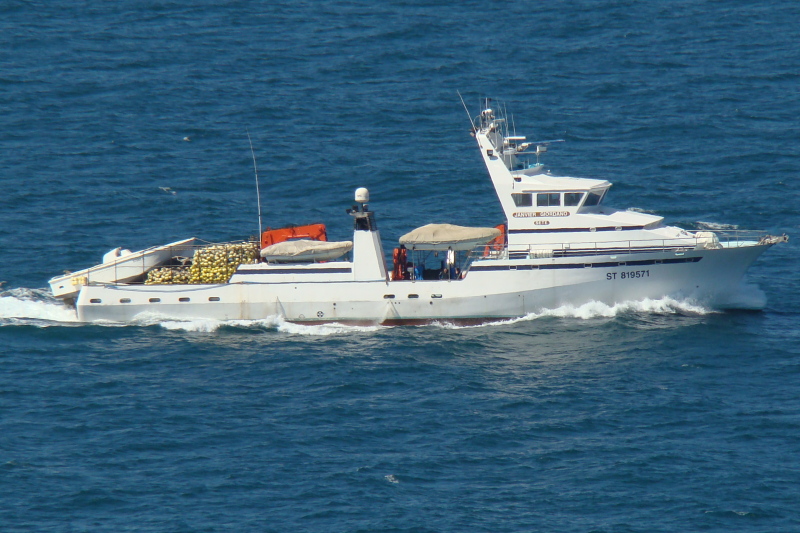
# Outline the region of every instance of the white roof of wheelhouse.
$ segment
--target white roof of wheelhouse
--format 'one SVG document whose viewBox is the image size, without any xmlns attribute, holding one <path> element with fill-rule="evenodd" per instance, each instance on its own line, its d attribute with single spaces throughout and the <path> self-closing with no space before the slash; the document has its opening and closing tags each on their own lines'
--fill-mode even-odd
<svg viewBox="0 0 800 533">
<path fill-rule="evenodd" d="M 611 186 L 610 181 L 597 179 L 554 176 L 547 174 L 537 174 L 532 176 L 514 175 L 523 178 L 518 182 L 514 181 L 514 190 L 522 192 L 530 191 L 531 192 L 539 190 L 544 191 L 587 191 L 599 188 L 607 188 Z"/>
</svg>

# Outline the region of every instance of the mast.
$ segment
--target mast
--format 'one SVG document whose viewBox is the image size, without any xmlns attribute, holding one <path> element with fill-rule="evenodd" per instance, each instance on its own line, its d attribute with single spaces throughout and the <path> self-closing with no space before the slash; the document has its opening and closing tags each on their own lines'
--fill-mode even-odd
<svg viewBox="0 0 800 533">
<path fill-rule="evenodd" d="M 257 169 L 256 159 L 251 139 L 249 133 L 249 131 L 246 127 L 246 132 L 247 134 L 253 160 L 254 167 L 255 179 L 257 198 L 258 220 L 259 234 L 259 239 L 261 239 L 262 231 L 262 214 L 260 194 L 259 183 Z"/>
</svg>

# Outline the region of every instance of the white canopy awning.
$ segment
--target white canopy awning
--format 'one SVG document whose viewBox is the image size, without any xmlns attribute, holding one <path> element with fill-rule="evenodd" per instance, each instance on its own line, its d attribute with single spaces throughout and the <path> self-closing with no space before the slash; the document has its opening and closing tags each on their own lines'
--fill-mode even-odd
<svg viewBox="0 0 800 533">
<path fill-rule="evenodd" d="M 420 250 L 470 250 L 479 245 L 484 244 L 501 235 L 501 231 L 495 228 L 475 227 L 466 227 L 449 224 L 430 224 L 418 228 L 400 237 L 399 242 L 410 248 Z"/>
<path fill-rule="evenodd" d="M 337 242 L 309 240 L 292 240 L 274 244 L 261 250 L 261 256 L 269 261 L 286 262 L 315 261 L 327 261 L 338 258 L 352 249 L 353 245 L 352 241 L 341 241 Z"/>
</svg>

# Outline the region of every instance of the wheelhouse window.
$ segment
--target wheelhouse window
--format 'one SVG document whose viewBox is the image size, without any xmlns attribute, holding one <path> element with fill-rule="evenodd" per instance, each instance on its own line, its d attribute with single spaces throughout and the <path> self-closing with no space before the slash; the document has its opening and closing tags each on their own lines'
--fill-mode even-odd
<svg viewBox="0 0 800 533">
<path fill-rule="evenodd" d="M 537 193 L 537 206 L 561 206 L 560 193 Z"/>
<path fill-rule="evenodd" d="M 590 192 L 587 197 L 586 201 L 584 203 L 584 207 L 595 206 L 599 205 L 601 202 L 606 191 L 601 192 Z"/>
<path fill-rule="evenodd" d="M 512 193 L 512 198 L 514 202 L 517 207 L 532 207 L 532 193 Z"/>
<path fill-rule="evenodd" d="M 583 193 L 576 193 L 570 192 L 572 193 L 564 193 L 564 206 L 576 206 L 580 205 L 580 203 L 583 197 Z"/>
</svg>

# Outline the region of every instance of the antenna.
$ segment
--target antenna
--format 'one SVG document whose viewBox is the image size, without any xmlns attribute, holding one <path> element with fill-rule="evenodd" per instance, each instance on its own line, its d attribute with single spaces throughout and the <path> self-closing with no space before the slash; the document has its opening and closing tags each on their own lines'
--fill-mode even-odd
<svg viewBox="0 0 800 533">
<path fill-rule="evenodd" d="M 460 92 L 460 91 L 457 90 L 457 94 L 459 95 L 461 102 L 468 116 L 468 119 L 471 125 L 471 130 L 474 134 L 475 130 L 475 127 L 467 107 Z"/>
<path fill-rule="evenodd" d="M 258 216 L 259 235 L 259 239 L 261 239 L 262 229 L 262 214 L 260 194 L 259 183 L 257 171 L 257 167 L 256 160 L 252 143 L 249 133 L 249 131 L 246 126 L 246 130 L 253 160 L 254 166 L 255 179 L 257 196 Z"/>
</svg>

